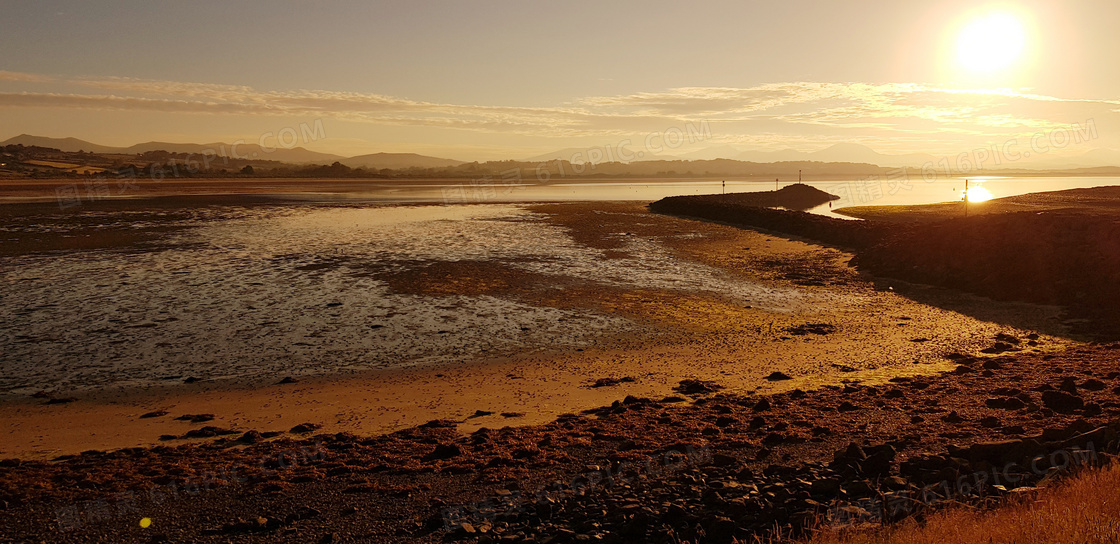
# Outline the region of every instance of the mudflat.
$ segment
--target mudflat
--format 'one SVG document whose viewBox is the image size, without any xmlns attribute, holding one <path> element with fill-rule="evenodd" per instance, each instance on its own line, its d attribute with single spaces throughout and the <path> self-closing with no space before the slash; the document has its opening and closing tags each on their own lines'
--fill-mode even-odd
<svg viewBox="0 0 1120 544">
<path fill-rule="evenodd" d="M 861 274 L 847 265 L 851 252 L 771 233 L 650 213 L 645 202 L 486 204 L 411 212 L 438 214 L 425 232 L 391 231 L 399 238 L 429 241 L 391 251 L 358 227 L 372 222 L 385 235 L 384 205 L 216 201 L 171 209 L 134 202 L 61 215 L 54 209 L 11 214 L 0 261 L 5 289 L 3 446 L 7 536 L 127 534 L 133 540 L 166 533 L 136 531 L 133 511 L 101 523 L 62 528 L 54 514 L 79 509 L 79 520 L 88 520 L 88 503 L 108 494 L 162 486 L 295 452 L 319 462 L 315 444 L 331 443 L 326 459 L 351 448 L 361 458 L 251 477 L 251 487 L 219 476 L 207 480 L 217 492 L 175 497 L 175 509 L 140 501 L 184 539 L 223 538 L 262 531 L 293 542 L 323 531 L 387 540 L 438 539 L 447 526 L 430 527 L 431 507 L 413 503 L 485 497 L 496 483 L 524 486 L 601 461 L 620 444 L 599 425 L 608 425 L 635 459 L 664 450 L 674 436 L 755 463 L 829 455 L 856 433 L 872 442 L 921 430 L 909 393 L 897 398 L 900 421 L 883 434 L 864 417 L 891 409 L 888 403 L 811 415 L 804 395 L 830 405 L 853 388 L 882 392 L 906 381 L 929 384 L 954 406 L 981 402 L 991 384 L 970 376 L 966 387 L 938 381 L 1007 337 L 992 353 L 1012 353 L 1021 366 L 1083 350 L 1057 307 L 1005 302 Z M 596 407 L 669 398 L 654 415 L 633 409 L 621 425 L 594 422 L 612 415 Z M 944 430 L 904 446 L 914 454 L 985 436 Z M 25 241 L 45 234 L 100 240 L 93 247 L 42 247 Z M 515 441 L 460 458 L 480 436 L 499 428 Z M 67 265 L 148 275 L 140 278 L 71 275 L 63 284 Z M 324 515 L 303 530 L 297 516 L 280 525 L 272 516 L 308 507 Z M 1023 432 L 1069 419 L 1023 413 Z M 718 413 L 745 424 L 711 433 L 702 422 Z M 802 439 L 763 442 L 771 434 L 806 422 Z M 787 407 L 751 426 L 761 398 Z M 265 522 L 238 526 L 251 502 Z M 556 455 L 515 453 L 520 447 L 544 451 L 556 439 Z M 182 304 L 144 306 L 143 301 L 178 296 Z M 684 428 L 657 419 L 688 414 Z M 68 297 L 68 304 L 34 298 L 43 293 Z M 84 477 L 90 485 L 49 484 Z M 359 230 L 327 235 L 341 223 Z M 389 308 L 360 298 L 371 291 Z M 533 251 L 503 252 L 493 248 L 529 247 Z M 370 506 L 341 505 L 351 496 Z M 1055 368 L 1074 371 L 1072 359 Z M 318 234 L 323 244 L 304 244 Z"/>
</svg>

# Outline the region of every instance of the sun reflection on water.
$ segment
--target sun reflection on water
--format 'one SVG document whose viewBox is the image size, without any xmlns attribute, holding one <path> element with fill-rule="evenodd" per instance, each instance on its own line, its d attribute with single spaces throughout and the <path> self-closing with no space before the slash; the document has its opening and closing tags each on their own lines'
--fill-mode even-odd
<svg viewBox="0 0 1120 544">
<path fill-rule="evenodd" d="M 987 201 L 994 198 L 994 195 L 986 188 L 979 186 L 973 186 L 964 191 L 966 200 L 973 203 Z"/>
</svg>

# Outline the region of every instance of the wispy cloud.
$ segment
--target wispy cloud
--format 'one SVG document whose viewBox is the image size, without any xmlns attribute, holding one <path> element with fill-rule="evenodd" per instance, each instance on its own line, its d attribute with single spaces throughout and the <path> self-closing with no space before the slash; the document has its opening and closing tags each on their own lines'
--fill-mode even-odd
<svg viewBox="0 0 1120 544">
<path fill-rule="evenodd" d="M 0 70 L 0 81 L 20 82 L 41 83 L 45 83 L 54 81 L 54 78 L 48 76 L 36 74 L 6 71 Z"/>
<path fill-rule="evenodd" d="M 316 116 L 393 126 L 418 126 L 521 135 L 575 137 L 634 134 L 703 119 L 719 124 L 724 142 L 773 137 L 774 141 L 799 133 L 827 134 L 834 129 L 845 129 L 855 137 L 917 137 L 920 133 L 972 135 L 1021 133 L 1118 113 L 1120 101 L 1046 96 L 1013 89 L 962 89 L 913 84 L 786 82 L 743 88 L 717 87 L 686 87 L 625 95 L 586 97 L 552 107 L 516 107 L 424 102 L 384 95 L 323 90 L 267 91 L 246 86 L 123 78 L 57 78 L 43 75 L 0 71 L 0 82 L 13 86 L 30 83 L 51 83 L 56 92 L 0 92 L 0 107 L 82 109 L 255 116 Z"/>
</svg>

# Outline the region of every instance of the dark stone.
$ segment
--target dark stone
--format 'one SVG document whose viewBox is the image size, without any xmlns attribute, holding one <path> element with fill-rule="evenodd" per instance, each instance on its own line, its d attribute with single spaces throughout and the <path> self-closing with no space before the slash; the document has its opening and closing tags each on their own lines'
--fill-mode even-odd
<svg viewBox="0 0 1120 544">
<path fill-rule="evenodd" d="M 212 414 L 186 414 L 175 418 L 176 420 L 185 421 L 189 421 L 193 423 L 199 423 L 211 421 L 216 417 Z"/>
<path fill-rule="evenodd" d="M 1106 385 L 1105 383 L 1099 380 L 1095 379 L 1088 379 L 1079 386 L 1082 388 L 1091 391 L 1099 391 L 1104 389 Z"/>
<path fill-rule="evenodd" d="M 320 425 L 312 423 L 303 423 L 292 428 L 289 432 L 297 434 L 309 433 L 320 428 Z"/>
<path fill-rule="evenodd" d="M 714 382 L 691 379 L 680 380 L 678 387 L 674 388 L 677 392 L 684 394 L 693 395 L 713 393 L 723 388 Z"/>
<path fill-rule="evenodd" d="M 738 422 L 735 418 L 728 416 L 719 416 L 715 422 L 716 426 L 723 428 L 730 426 Z"/>
<path fill-rule="evenodd" d="M 1060 391 L 1044 391 L 1042 394 L 1042 402 L 1048 408 L 1059 413 L 1071 413 L 1084 407 L 1084 402 L 1080 397 Z"/>
<path fill-rule="evenodd" d="M 456 444 L 438 444 L 433 451 L 426 456 L 426 459 L 435 460 L 449 459 L 461 455 L 461 450 Z"/>
<path fill-rule="evenodd" d="M 1076 394 L 1077 390 L 1076 379 L 1072 377 L 1065 377 L 1062 381 L 1058 388 L 1061 391 L 1071 394 Z"/>
<path fill-rule="evenodd" d="M 792 378 L 784 373 L 780 372 L 774 372 L 769 375 L 765 378 L 769 381 L 778 381 L 791 380 Z"/>
</svg>

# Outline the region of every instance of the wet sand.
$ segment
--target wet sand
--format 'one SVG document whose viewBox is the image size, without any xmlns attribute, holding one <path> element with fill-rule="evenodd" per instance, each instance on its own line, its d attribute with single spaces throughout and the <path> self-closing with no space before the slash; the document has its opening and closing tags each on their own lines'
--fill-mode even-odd
<svg viewBox="0 0 1120 544">
<path fill-rule="evenodd" d="M 239 431 L 282 431 L 304 422 L 322 425 L 322 431 L 377 435 L 436 419 L 462 421 L 461 429 L 544 423 L 562 414 L 600 406 L 628 395 L 658 398 L 669 394 L 681 379 L 715 380 L 732 393 L 747 395 L 813 388 L 857 379 L 872 385 L 897 376 L 937 373 L 953 367 L 944 355 L 984 348 L 997 333 L 1047 332 L 1042 349 L 1058 349 L 1067 344 L 1056 308 L 990 301 L 948 291 L 864 278 L 845 265 L 852 255 L 839 250 L 773 235 L 716 224 L 650 214 L 642 202 L 533 204 L 522 207 L 550 230 L 565 235 L 574 251 L 591 251 L 616 268 L 563 273 L 564 262 L 535 257 L 527 267 L 498 259 L 433 260 L 410 270 L 369 270 L 397 296 L 441 296 L 484 297 L 584 316 L 605 316 L 625 322 L 593 331 L 583 340 L 543 346 L 529 338 L 491 353 L 470 353 L 436 364 L 334 370 L 312 369 L 290 384 L 276 384 L 289 373 L 270 369 L 269 374 L 222 379 L 204 374 L 194 383 L 105 384 L 97 388 L 59 388 L 37 398 L 27 388 L 5 396 L 0 408 L 6 431 L 0 457 L 47 458 L 88 450 L 186 443 L 190 440 L 160 440 L 162 435 L 179 435 L 199 425 L 172 419 L 185 414 L 214 414 L 208 425 Z M 715 277 L 724 283 L 758 286 L 747 293 L 702 288 Z M 657 272 L 669 282 L 625 282 L 625 276 Z M 600 378 L 633 378 L 613 387 L 589 387 Z M 774 382 L 765 380 L 773 371 L 788 374 L 793 380 Z M 250 359 L 259 355 L 233 344 L 234 355 Z M 139 418 L 143 414 L 166 410 L 165 417 Z M 471 418 L 479 410 L 493 414 Z M 76 400 L 51 403 L 48 398 Z"/>
</svg>

